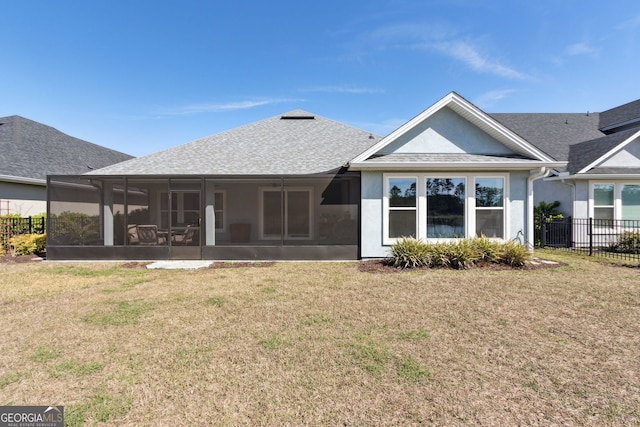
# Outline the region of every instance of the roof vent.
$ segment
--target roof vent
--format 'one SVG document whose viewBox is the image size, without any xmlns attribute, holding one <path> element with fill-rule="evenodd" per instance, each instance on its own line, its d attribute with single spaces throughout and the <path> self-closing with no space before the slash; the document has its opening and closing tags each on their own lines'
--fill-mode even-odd
<svg viewBox="0 0 640 427">
<path fill-rule="evenodd" d="M 316 116 L 310 115 L 283 115 L 282 117 L 281 115 L 281 120 L 314 120 Z"/>
</svg>

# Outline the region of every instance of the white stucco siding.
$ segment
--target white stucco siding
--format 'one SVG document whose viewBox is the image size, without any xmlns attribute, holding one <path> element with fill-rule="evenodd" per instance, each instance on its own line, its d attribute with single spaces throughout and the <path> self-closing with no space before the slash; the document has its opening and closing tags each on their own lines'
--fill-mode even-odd
<svg viewBox="0 0 640 427">
<path fill-rule="evenodd" d="M 383 190 L 383 176 L 382 172 L 373 172 L 363 171 L 361 177 L 361 254 L 362 258 L 379 258 L 388 256 L 388 247 L 382 244 L 383 234 L 382 230 L 383 218 L 382 198 Z"/>
<path fill-rule="evenodd" d="M 556 209 L 559 211 L 566 217 L 573 216 L 573 180 L 569 180 L 564 183 L 561 181 L 550 181 L 538 180 L 534 182 L 534 206 L 537 206 L 540 202 L 551 203 L 555 201 L 560 201 L 560 206 Z"/>
<path fill-rule="evenodd" d="M 470 123 L 448 108 L 443 108 L 412 129 L 392 143 L 381 150 L 380 154 L 401 153 L 445 153 L 449 154 L 464 153 L 495 155 L 503 155 L 514 154 L 506 146 L 498 142 L 476 126 Z"/>
<path fill-rule="evenodd" d="M 637 141 L 632 144 L 627 145 L 624 149 L 614 155 L 599 165 L 601 167 L 640 167 L 640 142 Z"/>
<path fill-rule="evenodd" d="M 384 221 L 383 195 L 385 174 L 383 171 L 363 171 L 361 178 L 362 191 L 361 212 L 361 258 L 379 258 L 388 256 L 390 245 L 385 243 L 383 227 Z M 529 176 L 529 171 L 515 171 L 508 173 L 507 192 L 505 231 L 504 240 L 519 239 L 523 243 L 530 238 L 526 237 L 527 229 L 527 183 Z M 467 180 L 468 191 L 472 191 L 473 177 L 494 176 L 505 176 L 505 172 L 497 172 L 493 174 L 489 172 L 476 172 L 462 171 L 456 175 L 464 176 Z M 471 238 L 475 231 L 468 228 L 476 221 L 468 217 L 475 214 L 475 208 L 468 205 L 467 210 L 467 233 Z M 438 175 L 440 172 L 428 171 L 413 171 L 408 174 L 420 176 L 431 175 Z M 425 210 L 419 215 L 420 221 L 424 221 Z M 451 171 L 446 173 L 452 175 Z"/>
</svg>

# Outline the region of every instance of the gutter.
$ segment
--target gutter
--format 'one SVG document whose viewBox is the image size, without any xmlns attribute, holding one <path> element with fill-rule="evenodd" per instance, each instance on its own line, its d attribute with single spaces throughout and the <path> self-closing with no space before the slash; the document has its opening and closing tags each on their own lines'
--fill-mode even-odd
<svg viewBox="0 0 640 427">
<path fill-rule="evenodd" d="M 22 184 L 37 185 L 44 186 L 48 185 L 46 179 L 40 179 L 23 177 L 8 175 L 0 175 L 0 181 L 7 182 L 17 183 Z"/>
<path fill-rule="evenodd" d="M 539 171 L 531 171 L 527 181 L 527 242 L 529 242 L 530 247 L 530 251 L 533 252 L 534 244 L 534 209 L 533 202 L 534 204 L 533 189 L 533 182 L 539 179 L 544 178 L 549 175 L 551 171 L 546 167 L 540 167 Z"/>
</svg>

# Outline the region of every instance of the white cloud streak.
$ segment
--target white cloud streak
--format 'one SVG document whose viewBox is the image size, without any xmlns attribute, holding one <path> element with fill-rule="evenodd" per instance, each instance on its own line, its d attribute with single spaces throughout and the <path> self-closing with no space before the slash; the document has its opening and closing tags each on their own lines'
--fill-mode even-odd
<svg viewBox="0 0 640 427">
<path fill-rule="evenodd" d="M 596 52 L 596 49 L 583 42 L 579 42 L 581 43 L 576 43 L 571 45 L 567 47 L 566 52 L 571 56 L 586 55 L 591 54 Z"/>
<path fill-rule="evenodd" d="M 478 73 L 490 74 L 514 80 L 521 80 L 529 78 L 526 74 L 501 63 L 483 52 L 471 42 L 460 37 L 451 28 L 442 25 L 420 24 L 408 24 L 404 25 L 395 25 L 379 28 L 367 35 L 367 42 L 378 49 L 410 49 L 436 52 L 459 61 Z"/>
<path fill-rule="evenodd" d="M 336 93 L 359 94 L 370 94 L 383 93 L 384 91 L 380 89 L 354 86 L 346 85 L 330 85 L 326 86 L 320 86 L 304 88 L 299 91 L 304 92 L 313 92 Z"/>
<path fill-rule="evenodd" d="M 517 90 L 509 89 L 503 89 L 501 90 L 496 90 L 487 92 L 481 95 L 474 100 L 474 104 L 480 108 L 484 110 L 484 109 L 493 107 L 496 103 L 506 98 Z"/>
<path fill-rule="evenodd" d="M 167 110 L 161 112 L 161 114 L 170 116 L 189 115 L 205 113 L 217 113 L 250 109 L 262 106 L 290 102 L 301 102 L 304 100 L 296 99 L 283 98 L 281 99 L 260 99 L 248 100 L 225 103 L 206 103 L 190 104 Z"/>
</svg>

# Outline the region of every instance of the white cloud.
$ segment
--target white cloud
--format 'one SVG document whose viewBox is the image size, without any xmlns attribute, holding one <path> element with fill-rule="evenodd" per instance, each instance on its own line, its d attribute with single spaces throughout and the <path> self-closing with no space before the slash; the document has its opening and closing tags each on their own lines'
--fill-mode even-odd
<svg viewBox="0 0 640 427">
<path fill-rule="evenodd" d="M 300 102 L 304 100 L 296 99 L 283 98 L 281 99 L 257 99 L 224 103 L 203 103 L 186 105 L 163 111 L 159 114 L 166 115 L 188 115 L 204 113 L 211 113 L 224 112 L 249 109 L 267 105 L 289 102 Z"/>
<path fill-rule="evenodd" d="M 362 87 L 347 85 L 330 85 L 326 86 L 318 86 L 305 88 L 301 89 L 301 92 L 313 92 L 336 93 L 361 94 L 368 94 L 383 93 L 383 90 L 379 89 Z"/>
<path fill-rule="evenodd" d="M 512 89 L 503 89 L 501 90 L 496 90 L 487 92 L 481 95 L 475 99 L 474 104 L 485 111 L 486 108 L 490 108 L 498 102 L 506 98 L 510 95 L 516 91 Z"/>
<path fill-rule="evenodd" d="M 592 47 L 586 43 L 582 42 L 576 43 L 571 45 L 567 47 L 566 51 L 569 55 L 573 56 L 582 55 L 586 55 L 591 54 L 596 52 L 596 49 Z"/>
<path fill-rule="evenodd" d="M 395 25 L 379 28 L 369 33 L 367 39 L 368 43 L 378 49 L 409 49 L 427 51 L 433 51 L 460 61 L 473 70 L 481 73 L 490 74 L 510 79 L 520 80 L 528 78 L 527 75 L 509 66 L 505 65 L 485 54 L 476 46 L 461 37 L 450 27 L 445 25 L 419 24 L 414 24 Z"/>
<path fill-rule="evenodd" d="M 480 53 L 475 47 L 464 41 L 447 41 L 436 44 L 437 50 L 446 55 L 452 57 L 461 61 L 471 68 L 482 73 L 491 74 L 511 79 L 521 80 L 527 78 L 526 75 L 514 69 L 499 63 Z"/>
<path fill-rule="evenodd" d="M 619 30 L 630 29 L 634 29 L 640 27 L 640 15 L 638 15 L 628 20 L 622 22 L 615 27 L 615 28 Z"/>
</svg>

